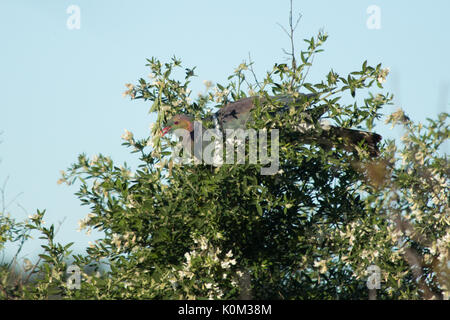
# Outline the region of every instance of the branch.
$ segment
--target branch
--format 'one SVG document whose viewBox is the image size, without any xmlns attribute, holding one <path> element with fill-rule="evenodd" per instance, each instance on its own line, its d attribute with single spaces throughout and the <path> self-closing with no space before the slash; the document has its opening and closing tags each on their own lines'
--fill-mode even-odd
<svg viewBox="0 0 450 320">
<path fill-rule="evenodd" d="M 251 58 L 250 51 L 248 55 L 249 57 L 249 69 L 254 78 L 255 82 L 255 83 L 260 89 L 261 90 L 262 88 L 259 81 L 258 80 L 255 72 L 253 68 L 253 63 L 254 63 Z"/>
<path fill-rule="evenodd" d="M 289 52 L 284 49 L 282 49 L 284 53 L 291 57 L 291 64 L 292 70 L 294 73 L 297 68 L 296 60 L 295 56 L 294 35 L 296 29 L 302 17 L 300 13 L 295 23 L 293 21 L 293 7 L 292 0 L 290 0 L 289 26 L 289 30 L 288 30 L 283 26 L 279 23 L 277 23 L 285 33 L 286 33 L 290 40 L 291 47 L 291 51 Z M 295 77 L 293 76 L 291 80 L 290 87 L 291 85 L 291 90 L 293 90 L 293 88 Z"/>
<path fill-rule="evenodd" d="M 424 280 L 423 267 L 423 258 L 416 249 L 410 247 L 406 247 L 404 256 L 406 261 L 409 265 L 414 278 L 419 287 L 423 292 L 423 298 L 428 300 L 432 299 L 437 300 L 441 300 L 443 299 L 442 295 L 434 292 L 433 291 Z M 399 213 L 395 219 L 396 227 L 405 235 L 407 231 L 415 233 L 413 229 L 411 231 L 412 225 L 404 218 Z M 424 236 L 420 240 L 425 241 Z"/>
</svg>

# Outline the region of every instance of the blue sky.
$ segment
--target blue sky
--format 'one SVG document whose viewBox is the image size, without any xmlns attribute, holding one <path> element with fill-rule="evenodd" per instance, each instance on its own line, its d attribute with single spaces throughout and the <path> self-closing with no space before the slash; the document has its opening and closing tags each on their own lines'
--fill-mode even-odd
<svg viewBox="0 0 450 320">
<path fill-rule="evenodd" d="M 289 12 L 289 1 L 218 1 L 70 0 L 2 0 L 0 4 L 0 133 L 0 184 L 8 177 L 7 200 L 21 194 L 7 210 L 20 220 L 40 209 L 47 209 L 47 224 L 65 220 L 56 238 L 63 242 L 75 241 L 74 250 L 82 252 L 87 243 L 96 239 L 96 233 L 90 236 L 77 232 L 78 221 L 90 212 L 88 207 L 82 207 L 74 194 L 78 189 L 57 184 L 60 170 L 66 169 L 84 151 L 89 157 L 99 153 L 110 156 L 119 163 L 126 161 L 133 163 L 134 157 L 122 146 L 120 137 L 126 127 L 139 137 L 148 136 L 150 124 L 155 118 L 147 113 L 151 103 L 123 99 L 124 84 L 148 75 L 145 58 L 156 57 L 164 61 L 175 55 L 182 59 L 185 66 L 197 66 L 198 78 L 192 83 L 193 97 L 203 89 L 202 80 L 224 83 L 234 68 L 251 54 L 257 73 L 261 75 L 275 63 L 286 61 L 281 48 L 289 49 L 289 40 L 277 23 L 286 25 Z M 306 49 L 302 39 L 312 37 L 322 28 L 329 34 L 324 53 L 316 57 L 310 76 L 310 82 L 320 81 L 331 68 L 343 75 L 358 69 L 366 59 L 372 66 L 380 63 L 392 69 L 385 87 L 395 95 L 396 106 L 385 108 L 387 114 L 401 105 L 413 120 L 420 121 L 450 109 L 450 44 L 448 40 L 450 3 L 446 0 L 422 1 L 352 0 L 338 1 L 328 0 L 306 1 L 294 0 L 294 11 L 303 15 L 295 37 L 297 50 Z M 367 9 L 371 4 L 380 7 L 381 29 L 369 29 L 366 24 L 369 17 Z M 70 16 L 66 11 L 71 4 L 80 7 L 80 29 L 68 30 L 67 21 Z M 35 241 L 25 247 L 23 256 L 34 257 L 39 243 Z M 381 126 L 378 130 L 384 136 L 394 138 L 402 133 Z"/>
</svg>

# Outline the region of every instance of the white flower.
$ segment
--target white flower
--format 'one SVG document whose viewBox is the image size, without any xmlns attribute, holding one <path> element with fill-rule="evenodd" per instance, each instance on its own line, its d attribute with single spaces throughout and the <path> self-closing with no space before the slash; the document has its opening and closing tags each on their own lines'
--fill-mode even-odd
<svg viewBox="0 0 450 320">
<path fill-rule="evenodd" d="M 127 198 L 127 202 L 126 206 L 129 208 L 136 208 L 138 204 L 136 200 L 134 199 L 132 195 L 128 195 Z"/>
<path fill-rule="evenodd" d="M 213 86 L 213 83 L 211 81 L 207 80 L 203 80 L 203 83 L 207 89 L 208 89 Z"/>
<path fill-rule="evenodd" d="M 201 240 L 200 238 L 200 246 L 201 250 L 206 250 L 208 246 L 208 242 L 207 242 L 206 238 L 202 238 Z"/>
<path fill-rule="evenodd" d="M 127 129 L 123 130 L 125 131 L 124 134 L 120 137 L 124 140 L 130 142 L 133 138 L 133 133 L 127 130 Z"/>
<path fill-rule="evenodd" d="M 378 76 L 377 82 L 378 81 L 380 83 L 384 83 L 386 82 L 386 78 L 387 76 L 390 72 L 390 68 L 388 67 L 389 68 L 382 69 L 379 75 Z"/>
<path fill-rule="evenodd" d="M 32 263 L 29 259 L 25 258 L 24 261 L 24 271 L 27 272 L 31 270 L 34 266 Z"/>
<path fill-rule="evenodd" d="M 180 278 L 185 278 L 187 274 L 185 271 L 181 270 L 177 272 L 179 273 L 178 274 Z"/>
<path fill-rule="evenodd" d="M 188 266 L 191 262 L 191 257 L 189 252 L 186 252 L 185 255 L 184 255 L 187 261 Z"/>
<path fill-rule="evenodd" d="M 375 98 L 374 97 L 373 102 L 378 103 L 378 104 L 383 102 L 384 99 L 383 95 L 379 94 L 377 94 Z"/>
<path fill-rule="evenodd" d="M 162 85 L 163 82 L 162 82 L 158 80 L 153 80 L 151 84 L 153 86 L 158 86 L 158 87 Z"/>
<path fill-rule="evenodd" d="M 94 155 L 90 163 L 90 166 L 92 166 L 96 165 L 99 159 L 98 155 Z"/>
<path fill-rule="evenodd" d="M 322 260 L 318 261 L 315 261 L 314 263 L 314 267 L 319 268 L 319 272 L 321 273 L 325 273 L 327 271 L 326 260 Z"/>
<path fill-rule="evenodd" d="M 32 220 L 35 219 L 36 219 L 40 216 L 37 214 L 33 214 L 35 215 L 29 215 L 28 218 Z"/>
<path fill-rule="evenodd" d="M 182 88 L 180 92 L 181 94 L 188 95 L 191 93 L 191 89 L 187 88 L 188 89 Z"/>
<path fill-rule="evenodd" d="M 249 69 L 248 68 L 248 67 L 245 63 L 241 63 L 235 70 L 235 73 L 241 72 L 241 71 Z"/>
<path fill-rule="evenodd" d="M 329 120 L 323 119 L 320 121 L 320 125 L 323 130 L 330 130 L 331 128 L 331 124 Z"/>
<path fill-rule="evenodd" d="M 134 173 L 133 173 L 129 170 L 125 168 L 122 166 L 120 166 L 120 169 L 123 177 L 126 178 L 132 178 L 134 177 Z"/>
<path fill-rule="evenodd" d="M 162 105 L 160 110 L 164 112 L 170 110 L 171 106 L 169 105 Z"/>
<path fill-rule="evenodd" d="M 216 87 L 215 86 L 214 91 L 215 101 L 218 102 L 222 102 L 220 101 L 224 98 L 222 97 L 227 97 L 229 93 L 229 90 L 227 89 L 223 89 L 225 90 L 221 91 Z"/>
<path fill-rule="evenodd" d="M 121 243 L 120 235 L 115 233 L 111 235 L 113 236 L 112 237 L 111 241 L 113 245 L 114 244 L 117 248 L 117 252 L 119 252 L 120 251 Z"/>
<path fill-rule="evenodd" d="M 87 220 L 85 219 L 81 219 L 78 221 L 79 229 L 78 227 L 77 232 L 79 232 L 84 229 L 85 229 L 87 224 Z"/>
</svg>

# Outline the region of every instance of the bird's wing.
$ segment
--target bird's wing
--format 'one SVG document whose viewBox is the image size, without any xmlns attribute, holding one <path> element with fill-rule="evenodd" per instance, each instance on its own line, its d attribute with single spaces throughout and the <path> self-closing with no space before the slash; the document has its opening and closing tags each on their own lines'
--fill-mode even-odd
<svg viewBox="0 0 450 320">
<path fill-rule="evenodd" d="M 214 116 L 216 117 L 220 125 L 224 129 L 232 129 L 245 128 L 245 125 L 251 116 L 250 112 L 255 105 L 255 100 L 259 100 L 259 102 L 263 102 L 267 99 L 263 97 L 248 97 L 228 104 L 218 110 Z M 295 98 L 291 95 L 280 95 L 269 98 L 282 104 L 278 112 L 286 112 L 289 108 L 292 105 L 304 103 L 307 99 L 316 95 L 312 94 L 305 95 L 301 93 L 299 97 Z"/>
<path fill-rule="evenodd" d="M 230 103 L 226 105 L 217 111 L 215 115 L 222 129 L 232 129 L 245 128 L 245 124 L 250 118 L 250 111 L 254 106 L 254 99 L 260 99 L 257 97 L 250 97 L 248 98 L 241 99 L 235 102 Z"/>
</svg>

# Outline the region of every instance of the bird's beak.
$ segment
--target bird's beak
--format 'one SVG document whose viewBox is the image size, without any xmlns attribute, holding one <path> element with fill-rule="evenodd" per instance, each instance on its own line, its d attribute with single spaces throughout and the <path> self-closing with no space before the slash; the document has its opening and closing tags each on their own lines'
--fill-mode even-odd
<svg viewBox="0 0 450 320">
<path fill-rule="evenodd" d="M 171 126 L 166 126 L 168 127 L 163 128 L 161 132 L 161 136 L 163 136 L 169 132 L 171 128 Z"/>
</svg>

